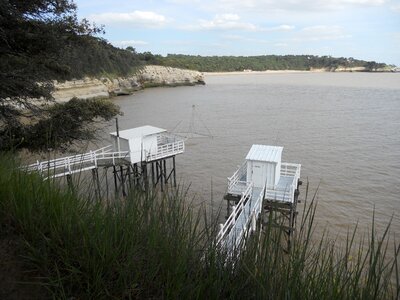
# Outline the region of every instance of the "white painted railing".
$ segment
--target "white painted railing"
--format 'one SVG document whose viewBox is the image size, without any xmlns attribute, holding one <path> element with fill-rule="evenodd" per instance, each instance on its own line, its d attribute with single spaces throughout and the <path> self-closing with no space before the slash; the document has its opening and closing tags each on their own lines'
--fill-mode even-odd
<svg viewBox="0 0 400 300">
<path fill-rule="evenodd" d="M 294 192 L 295 188 L 293 182 L 289 187 L 284 190 L 268 189 L 266 189 L 265 195 L 265 199 L 279 201 L 284 202 L 288 202 L 293 203 L 294 201 Z"/>
<path fill-rule="evenodd" d="M 265 193 L 265 198 L 271 200 L 294 203 L 294 191 L 296 190 L 299 178 L 300 178 L 301 164 L 285 163 L 281 163 L 281 169 L 280 176 L 292 177 L 292 181 L 283 189 L 267 189 Z"/>
<path fill-rule="evenodd" d="M 287 163 L 282 163 L 281 166 L 280 176 L 294 176 L 296 179 L 296 183 L 297 185 L 297 180 L 300 178 L 301 164 Z"/>
<path fill-rule="evenodd" d="M 249 208 L 253 191 L 253 185 L 251 182 L 247 187 L 241 198 L 238 203 L 234 206 L 232 211 L 225 223 L 222 226 L 216 238 L 217 244 L 230 248 L 238 246 L 246 228 L 247 220 L 246 215 L 249 216 L 251 215 Z"/>
<path fill-rule="evenodd" d="M 110 145 L 99 149 L 82 154 L 75 155 L 51 160 L 45 161 L 36 161 L 38 162 L 25 167 L 23 168 L 29 172 L 36 171 L 44 175 L 47 175 L 46 179 L 51 178 L 59 177 L 95 168 L 97 168 L 99 163 L 112 162 L 112 164 L 116 164 L 120 160 L 129 158 L 129 151 L 112 152 L 112 146 Z"/>
<path fill-rule="evenodd" d="M 247 183 L 248 182 L 239 180 L 246 174 L 247 170 L 247 162 L 245 161 L 236 171 L 231 177 L 228 177 L 228 193 L 233 193 L 231 192 L 238 193 L 243 192 L 243 190 L 238 190 L 242 188 L 242 189 L 247 187 Z"/>
<path fill-rule="evenodd" d="M 130 161 L 130 157 L 131 153 L 128 151 L 121 151 L 113 152 L 111 145 L 92 151 L 86 153 L 45 161 L 37 161 L 36 163 L 23 167 L 23 169 L 29 172 L 36 171 L 48 177 L 45 179 L 59 177 L 92 169 L 97 168 L 99 164 L 108 164 L 115 165 L 121 162 L 121 160 L 125 160 Z M 147 161 L 151 161 L 178 154 L 184 152 L 184 140 L 180 140 L 175 142 L 159 145 L 155 153 L 151 153 L 145 156 Z M 173 140 L 169 137 L 165 137 L 165 140 Z"/>
<path fill-rule="evenodd" d="M 179 140 L 179 141 L 162 145 L 157 146 L 157 151 L 154 153 L 148 153 L 146 156 L 146 161 L 152 161 L 166 157 L 173 155 L 179 154 L 184 152 L 185 148 L 184 142 L 183 140 Z"/>
<path fill-rule="evenodd" d="M 247 165 L 246 160 L 228 180 L 228 193 L 242 195 L 238 203 L 233 209 L 225 223 L 221 227 L 217 235 L 216 240 L 217 244 L 234 253 L 235 249 L 239 252 L 241 243 L 252 231 L 256 229 L 256 222 L 259 217 L 262 210 L 264 199 L 294 203 L 294 195 L 300 176 L 301 164 L 283 163 L 281 165 L 280 177 L 287 177 L 283 182 L 289 182 L 285 188 L 279 187 L 275 187 L 275 189 L 267 189 L 265 185 L 263 188 L 255 188 L 252 182 L 242 181 L 246 179 Z"/>
<path fill-rule="evenodd" d="M 260 193 L 253 204 L 251 213 L 247 222 L 246 225 L 249 231 L 249 232 L 257 230 L 256 229 L 256 222 L 260 214 L 261 214 L 264 197 L 264 192 L 265 194 L 266 187 L 264 187 L 261 191 Z M 249 226 L 250 224 L 250 222 L 252 222 L 251 226 Z"/>
</svg>

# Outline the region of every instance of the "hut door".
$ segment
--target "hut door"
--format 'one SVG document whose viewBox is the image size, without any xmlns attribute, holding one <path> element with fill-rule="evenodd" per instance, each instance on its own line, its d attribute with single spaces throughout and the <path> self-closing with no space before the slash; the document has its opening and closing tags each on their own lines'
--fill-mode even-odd
<svg viewBox="0 0 400 300">
<path fill-rule="evenodd" d="M 265 183 L 264 174 L 263 169 L 264 171 L 264 167 L 262 163 L 256 162 L 253 161 L 252 176 L 254 187 L 262 187 L 264 184 Z"/>
</svg>

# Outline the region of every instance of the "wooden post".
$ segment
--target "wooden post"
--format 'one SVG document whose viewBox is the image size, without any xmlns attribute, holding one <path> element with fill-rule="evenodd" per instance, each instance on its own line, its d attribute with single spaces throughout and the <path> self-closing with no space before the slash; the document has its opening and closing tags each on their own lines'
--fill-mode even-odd
<svg viewBox="0 0 400 300">
<path fill-rule="evenodd" d="M 160 171 L 160 177 L 161 191 L 163 191 L 163 168 L 162 159 L 159 163 Z"/>
<path fill-rule="evenodd" d="M 118 198 L 118 189 L 117 174 L 116 166 L 114 165 L 113 164 L 113 169 L 114 183 L 115 193 L 115 197 Z"/>
<path fill-rule="evenodd" d="M 176 167 L 175 160 L 175 156 L 171 157 L 173 158 L 173 179 L 174 187 L 176 187 Z"/>
<path fill-rule="evenodd" d="M 156 179 L 155 186 L 159 181 L 159 163 L 160 162 L 156 161 L 156 175 L 157 181 Z"/>
<path fill-rule="evenodd" d="M 151 163 L 152 182 L 153 187 L 155 187 L 156 184 L 155 179 L 154 162 Z"/>
<path fill-rule="evenodd" d="M 67 183 L 69 188 L 72 193 L 75 193 L 75 190 L 74 190 L 72 178 L 70 174 L 68 174 L 66 175 L 67 181 Z"/>
<path fill-rule="evenodd" d="M 138 167 L 136 163 L 133 165 L 133 169 L 134 183 L 134 184 L 136 188 L 139 184 L 138 168 Z"/>
<path fill-rule="evenodd" d="M 97 168 L 93 169 L 92 170 L 92 177 L 94 189 L 96 201 L 100 201 L 101 198 L 100 193 L 100 188 L 99 179 L 98 175 Z"/>
<path fill-rule="evenodd" d="M 126 197 L 125 187 L 125 183 L 123 171 L 123 167 L 121 164 L 120 169 L 120 181 L 122 188 L 122 196 L 125 197 Z"/>
<path fill-rule="evenodd" d="M 132 189 L 131 174 L 131 167 L 133 167 L 129 164 L 128 166 L 127 164 L 127 173 L 128 177 L 129 189 L 130 190 Z"/>
<path fill-rule="evenodd" d="M 167 184 L 168 182 L 167 174 L 166 165 L 166 161 L 167 160 L 163 159 L 163 163 L 164 175 L 164 183 Z"/>
<path fill-rule="evenodd" d="M 149 185 L 147 173 L 147 166 L 146 162 L 142 162 L 142 176 L 144 183 L 144 189 L 145 191 L 149 191 Z"/>
<path fill-rule="evenodd" d="M 109 192 L 108 177 L 108 167 L 105 167 L 105 174 L 106 190 L 106 194 L 107 204 L 109 207 Z"/>
</svg>

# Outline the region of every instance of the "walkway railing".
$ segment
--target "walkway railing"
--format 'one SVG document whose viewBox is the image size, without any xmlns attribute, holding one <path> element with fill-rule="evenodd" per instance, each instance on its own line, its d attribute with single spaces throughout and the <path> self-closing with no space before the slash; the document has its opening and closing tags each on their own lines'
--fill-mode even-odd
<svg viewBox="0 0 400 300">
<path fill-rule="evenodd" d="M 301 165 L 292 163 L 281 163 L 281 169 L 280 176 L 292 177 L 292 181 L 283 189 L 267 189 L 265 193 L 265 198 L 269 200 L 273 200 L 277 201 L 294 203 L 294 191 L 296 190 L 298 181 L 300 177 Z"/>
<path fill-rule="evenodd" d="M 242 179 L 245 175 L 246 177 L 247 167 L 247 162 L 245 161 L 236 171 L 231 177 L 228 177 L 228 193 L 233 193 L 231 192 L 238 193 L 245 191 L 243 190 L 238 190 L 238 188 L 243 187 L 247 187 L 247 182 L 240 179 Z"/>
<path fill-rule="evenodd" d="M 256 221 L 262 209 L 262 203 L 264 195 L 264 189 L 255 189 L 250 182 L 238 203 L 234 206 L 232 211 L 225 223 L 222 226 L 216 238 L 216 243 L 231 251 L 238 248 L 243 238 L 244 238 L 253 230 L 255 230 L 256 225 Z"/>
<path fill-rule="evenodd" d="M 293 203 L 294 201 L 294 192 L 295 188 L 293 184 L 292 184 L 289 186 L 284 190 L 278 190 L 270 189 L 266 189 L 265 195 L 265 199 L 283 202 L 288 202 Z"/>
<path fill-rule="evenodd" d="M 296 178 L 296 182 L 297 184 L 297 180 L 300 178 L 301 164 L 287 163 L 282 163 L 281 166 L 281 170 L 280 175 L 283 176 L 293 176 Z"/>
<path fill-rule="evenodd" d="M 45 176 L 45 179 L 60 177 L 96 168 L 101 164 L 115 165 L 123 161 L 129 161 L 131 153 L 128 151 L 112 151 L 112 146 L 110 145 L 94 151 L 90 151 L 86 153 L 45 161 L 39 161 L 23 168 L 29 172 L 36 171 Z M 180 140 L 175 142 L 159 145 L 156 151 L 145 156 L 146 161 L 152 161 L 174 155 L 179 154 L 184 152 L 184 140 Z"/>
<path fill-rule="evenodd" d="M 94 151 L 90 151 L 86 153 L 45 161 L 39 161 L 24 168 L 29 172 L 35 171 L 48 176 L 44 179 L 59 177 L 92 169 L 97 168 L 99 164 L 107 162 L 108 163 L 110 162 L 115 165 L 120 159 L 126 159 L 130 156 L 128 151 L 112 152 L 112 146 L 110 145 Z"/>
<path fill-rule="evenodd" d="M 184 143 L 183 139 L 175 142 L 162 145 L 158 145 L 157 150 L 155 153 L 148 153 L 146 156 L 146 160 L 147 162 L 156 160 L 170 156 L 178 154 L 183 153 L 185 149 Z"/>
</svg>

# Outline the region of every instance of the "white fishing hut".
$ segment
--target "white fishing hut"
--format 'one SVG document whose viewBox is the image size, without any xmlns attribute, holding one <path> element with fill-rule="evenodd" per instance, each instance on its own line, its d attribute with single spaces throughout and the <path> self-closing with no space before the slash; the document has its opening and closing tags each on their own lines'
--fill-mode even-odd
<svg viewBox="0 0 400 300">
<path fill-rule="evenodd" d="M 283 147 L 274 146 L 258 145 L 253 145 L 248 153 L 246 157 L 247 165 L 247 181 L 253 182 L 254 187 L 259 187 L 261 188 L 265 186 L 269 189 L 274 189 L 277 185 L 280 179 L 281 161 Z"/>
<path fill-rule="evenodd" d="M 282 162 L 282 157 L 283 147 L 278 146 L 258 145 L 252 145 L 243 164 L 232 176 L 228 178 L 228 194 L 235 195 L 240 195 L 247 187 L 251 183 L 254 188 L 266 188 L 265 199 L 279 200 L 285 202 L 294 202 L 294 192 L 297 188 L 297 182 L 300 177 L 301 164 L 286 163 Z"/>
<path fill-rule="evenodd" d="M 126 152 L 127 154 L 126 159 L 133 164 L 141 162 L 148 162 L 176 155 L 184 152 L 184 140 L 176 136 L 170 134 L 164 129 L 147 125 L 139 127 L 120 131 L 118 135 L 117 132 L 110 133 L 113 143 L 113 152 Z"/>
<path fill-rule="evenodd" d="M 301 164 L 287 163 L 282 162 L 282 157 L 283 147 L 278 146 L 258 145 L 252 145 L 246 157 L 244 162 L 228 180 L 228 186 L 227 193 L 224 198 L 227 200 L 227 219 L 224 224 L 221 224 L 221 228 L 217 236 L 217 242 L 231 250 L 240 247 L 242 240 L 257 228 L 257 220 L 260 220 L 261 227 L 268 223 L 273 217 L 272 212 L 280 213 L 281 222 L 287 222 L 278 224 L 286 233 L 288 244 L 288 249 L 290 249 L 290 242 L 292 234 L 295 229 L 296 208 L 299 194 L 300 176 Z M 277 224 L 272 221 L 272 225 Z"/>
</svg>

